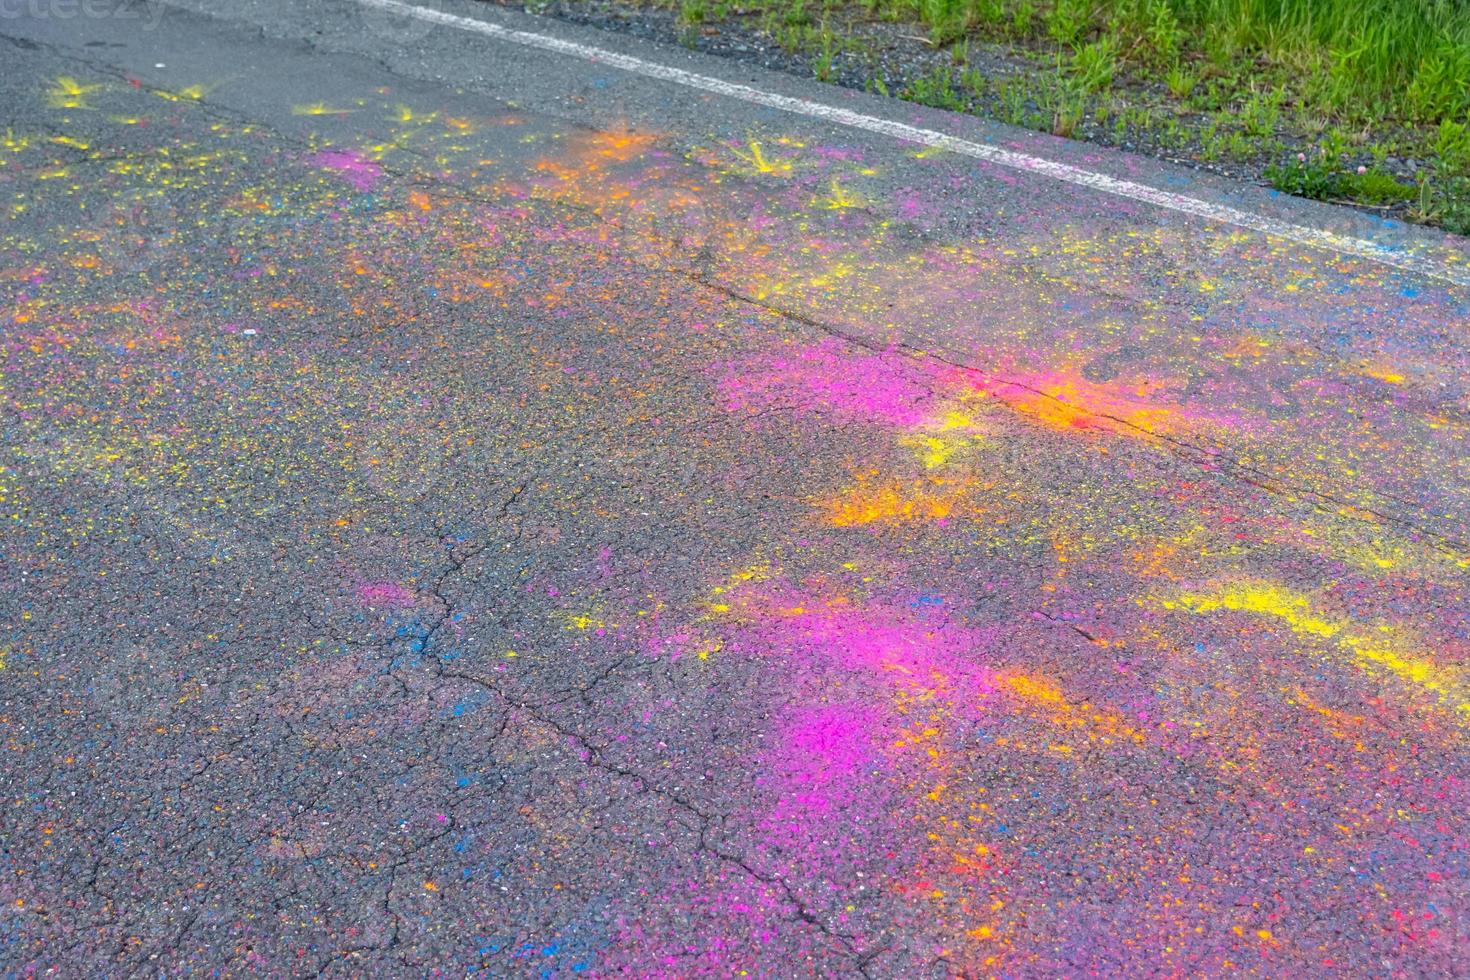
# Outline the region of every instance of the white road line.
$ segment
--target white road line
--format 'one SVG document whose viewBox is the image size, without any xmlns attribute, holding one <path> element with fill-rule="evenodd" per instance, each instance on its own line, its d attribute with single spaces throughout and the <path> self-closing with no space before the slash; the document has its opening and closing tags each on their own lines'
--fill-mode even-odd
<svg viewBox="0 0 1470 980">
<path fill-rule="evenodd" d="M 1460 258 L 1463 267 L 1368 240 L 1286 222 L 1034 156 L 805 99 L 789 97 L 604 49 L 393 0 L 354 0 L 360 5 L 500 40 L 611 66 L 636 74 L 823 121 L 946 150 L 1008 168 L 1042 176 L 1275 237 L 1368 260 L 1411 273 L 1470 287 L 1470 263 Z"/>
</svg>

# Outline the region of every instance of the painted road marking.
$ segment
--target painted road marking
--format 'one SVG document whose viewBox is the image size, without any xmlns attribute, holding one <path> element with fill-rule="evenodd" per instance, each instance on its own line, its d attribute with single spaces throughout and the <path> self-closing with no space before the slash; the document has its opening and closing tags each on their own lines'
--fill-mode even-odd
<svg viewBox="0 0 1470 980">
<path fill-rule="evenodd" d="M 362 6 L 610 66 L 636 74 L 823 121 L 942 149 L 1019 171 L 1044 176 L 1108 194 L 1247 229 L 1300 244 L 1362 258 L 1411 273 L 1470 287 L 1470 262 L 1460 269 L 1452 264 L 1367 240 L 1282 221 L 1034 156 L 805 99 L 789 97 L 608 50 L 536 33 L 512 29 L 490 22 L 392 0 L 354 0 Z"/>
</svg>

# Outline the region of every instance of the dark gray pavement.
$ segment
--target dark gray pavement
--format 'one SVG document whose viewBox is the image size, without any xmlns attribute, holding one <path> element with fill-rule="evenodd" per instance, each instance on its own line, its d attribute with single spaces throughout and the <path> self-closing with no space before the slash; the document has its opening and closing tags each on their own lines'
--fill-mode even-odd
<svg viewBox="0 0 1470 980">
<path fill-rule="evenodd" d="M 345 3 L 191 3 L 13 9 L 0 19 L 0 277 L 3 281 L 0 652 L 0 975 L 985 976 L 1227 974 L 1457 975 L 1470 971 L 1466 734 L 1469 727 L 1470 293 L 1463 241 L 1051 139 L 462 2 L 430 6 L 1139 183 L 1302 231 L 1294 240 L 557 53 Z M 1301 243 L 1326 233 L 1388 248 L 1394 264 Z"/>
</svg>

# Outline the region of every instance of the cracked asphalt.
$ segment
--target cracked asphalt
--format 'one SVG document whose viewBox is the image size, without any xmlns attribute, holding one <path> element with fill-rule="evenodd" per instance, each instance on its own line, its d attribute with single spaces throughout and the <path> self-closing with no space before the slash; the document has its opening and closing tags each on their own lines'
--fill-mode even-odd
<svg viewBox="0 0 1470 980">
<path fill-rule="evenodd" d="M 1470 291 L 1463 286 L 630 74 L 330 0 L 110 4 L 8 8 L 1 20 L 0 426 L 0 976 L 838 976 L 1247 975 L 1458 976 L 1469 975 L 1470 540 Z M 1370 239 L 1464 275 L 1464 242 L 1145 161 L 481 5 L 447 0 L 431 6 L 937 129 L 1299 224 Z"/>
</svg>

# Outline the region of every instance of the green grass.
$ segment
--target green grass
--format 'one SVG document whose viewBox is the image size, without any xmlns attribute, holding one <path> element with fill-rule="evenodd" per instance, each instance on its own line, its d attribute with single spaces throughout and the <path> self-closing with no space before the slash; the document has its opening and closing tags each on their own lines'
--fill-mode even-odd
<svg viewBox="0 0 1470 980">
<path fill-rule="evenodd" d="M 935 68 L 932 73 L 914 80 L 903 92 L 905 98 L 921 104 L 957 111 L 965 111 L 966 102 L 963 96 L 955 87 L 953 74 L 948 67 Z"/>
<path fill-rule="evenodd" d="M 1109 55 L 1137 68 L 1165 72 L 1182 58 L 1206 65 L 1223 74 L 1276 74 L 1291 80 L 1296 98 L 1357 121 L 1385 117 L 1430 124 L 1470 114 L 1470 5 L 1458 0 L 1049 0 L 872 0 L 865 6 L 876 15 L 923 23 L 937 42 L 971 34 L 992 39 L 1054 45 L 1078 53 L 1100 43 L 1109 45 Z M 1096 57 L 1087 57 L 1078 70 L 1094 70 Z"/>
<path fill-rule="evenodd" d="M 1166 81 L 1175 98 L 1186 100 L 1200 77 L 1217 77 L 1216 97 L 1240 102 L 1258 95 L 1257 86 L 1280 90 L 1279 99 L 1320 114 L 1363 125 L 1384 119 L 1434 126 L 1447 119 L 1460 122 L 1470 115 L 1470 4 L 1462 0 L 846 0 L 749 0 L 744 9 L 778 13 L 788 27 L 812 23 L 823 12 L 848 10 L 887 20 L 917 22 L 925 27 L 931 44 L 943 45 L 973 37 L 1060 51 L 1086 90 L 1104 89 L 1124 70 L 1136 76 Z M 699 23 L 711 17 L 705 0 L 679 0 L 686 21 Z"/>
<path fill-rule="evenodd" d="M 1101 91 L 1110 87 L 1118 67 L 1118 45 L 1116 39 L 1111 37 L 1103 37 L 1076 49 L 1071 61 L 1071 74 L 1078 88 L 1085 92 Z"/>
<path fill-rule="evenodd" d="M 1422 183 L 1416 210 L 1421 219 L 1432 221 L 1455 233 L 1470 236 L 1470 177 L 1456 175 L 1436 181 Z"/>
<path fill-rule="evenodd" d="M 1322 155 L 1310 158 L 1303 154 L 1292 162 L 1267 167 L 1266 175 L 1273 187 L 1300 196 L 1325 200 L 1351 200 L 1371 206 L 1382 206 L 1397 202 L 1414 200 L 1420 192 L 1415 186 L 1406 184 L 1383 172 L 1363 165 L 1355 169 L 1343 165 L 1341 159 Z"/>
<path fill-rule="evenodd" d="M 830 78 L 838 51 L 862 55 L 850 27 L 876 19 L 908 25 L 932 48 L 944 50 L 951 68 L 906 81 L 900 96 L 944 109 L 984 111 L 1011 123 L 1063 135 L 1110 132 L 1119 140 L 1145 135 L 1155 144 L 1211 162 L 1238 162 L 1258 167 L 1261 159 L 1287 158 L 1266 176 L 1276 186 L 1296 193 L 1380 205 L 1413 199 L 1411 216 L 1460 230 L 1470 223 L 1470 0 L 745 0 L 738 8 L 725 0 L 629 0 L 673 5 L 691 27 L 735 14 L 754 17 L 783 48 L 807 55 L 818 78 Z M 999 44 L 1031 67 L 1013 79 L 988 79 L 970 67 L 974 48 Z M 1388 157 L 1419 159 L 1418 187 L 1412 188 L 1388 174 Z M 1311 146 L 1310 164 L 1295 167 L 1295 150 Z"/>
</svg>

